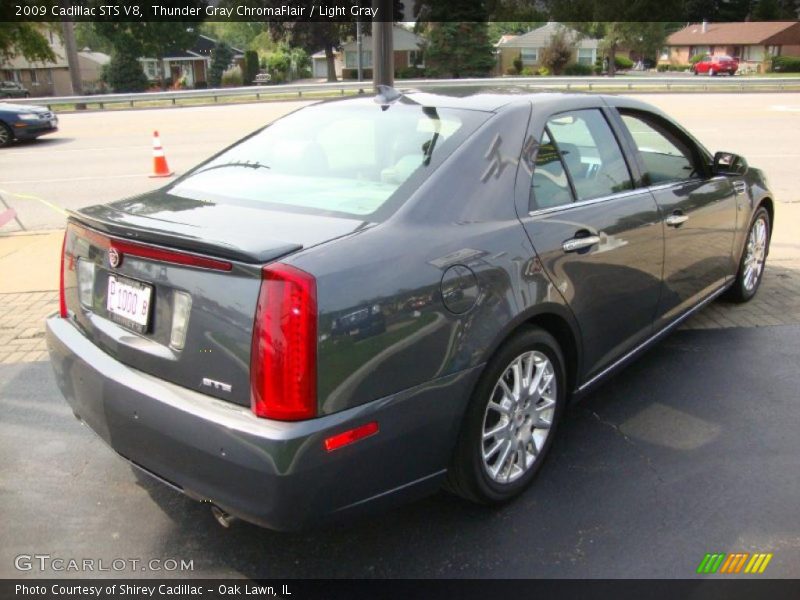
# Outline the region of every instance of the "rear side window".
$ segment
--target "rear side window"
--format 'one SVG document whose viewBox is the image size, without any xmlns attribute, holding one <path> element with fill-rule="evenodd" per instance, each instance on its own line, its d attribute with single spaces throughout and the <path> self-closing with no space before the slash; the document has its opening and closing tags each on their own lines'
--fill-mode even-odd
<svg viewBox="0 0 800 600">
<path fill-rule="evenodd" d="M 572 191 L 558 150 L 553 143 L 548 131 L 545 131 L 537 152 L 533 174 L 529 200 L 529 210 L 538 210 L 567 204 L 573 201 Z"/>
<path fill-rule="evenodd" d="M 654 119 L 645 117 L 634 113 L 622 113 L 621 118 L 631 135 L 644 163 L 648 183 L 652 185 L 669 182 L 686 180 L 699 175 L 694 163 L 692 151 L 684 141 L 666 125 Z"/>
<path fill-rule="evenodd" d="M 615 194 L 632 188 L 631 176 L 619 145 L 609 125 L 600 110 L 590 109 L 560 114 L 550 119 L 547 126 L 573 184 L 578 200 L 586 200 Z"/>
</svg>

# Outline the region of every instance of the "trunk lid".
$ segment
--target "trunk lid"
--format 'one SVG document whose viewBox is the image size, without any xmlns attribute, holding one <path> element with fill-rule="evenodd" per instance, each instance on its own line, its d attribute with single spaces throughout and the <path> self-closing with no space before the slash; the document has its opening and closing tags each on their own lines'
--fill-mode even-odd
<svg viewBox="0 0 800 600">
<path fill-rule="evenodd" d="M 158 191 L 115 203 L 90 207 L 70 215 L 65 246 L 65 298 L 72 318 L 92 342 L 125 364 L 173 383 L 245 406 L 250 404 L 249 376 L 252 333 L 261 280 L 261 266 L 297 251 L 353 233 L 365 225 L 361 220 L 269 210 L 262 208 L 191 200 Z M 177 329 L 185 332 L 183 344 L 176 333 Z"/>
</svg>

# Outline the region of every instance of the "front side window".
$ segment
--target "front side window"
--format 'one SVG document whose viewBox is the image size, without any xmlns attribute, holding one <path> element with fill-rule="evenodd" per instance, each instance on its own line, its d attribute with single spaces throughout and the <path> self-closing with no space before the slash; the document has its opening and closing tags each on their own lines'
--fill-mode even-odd
<svg viewBox="0 0 800 600">
<path fill-rule="evenodd" d="M 619 145 L 608 123 L 599 109 L 588 109 L 559 114 L 548 121 L 548 129 L 559 151 L 565 166 L 573 183 L 578 200 L 586 200 L 615 194 L 632 188 L 631 176 Z"/>
<path fill-rule="evenodd" d="M 416 183 L 408 181 L 418 175 L 422 179 L 435 169 L 439 159 L 446 157 L 491 115 L 482 112 L 397 103 L 385 110 L 370 99 L 355 102 L 323 104 L 306 108 L 286 116 L 199 166 L 169 188 L 169 194 L 191 199 L 257 205 L 275 210 L 362 217 L 366 220 L 381 220 L 375 213 L 391 199 L 403 201 Z"/>
<path fill-rule="evenodd" d="M 648 181 L 650 185 L 676 181 L 680 181 L 700 176 L 695 166 L 691 149 L 679 135 L 672 131 L 665 125 L 652 118 L 630 112 L 621 113 L 621 118 L 631 135 L 644 163 Z"/>
</svg>

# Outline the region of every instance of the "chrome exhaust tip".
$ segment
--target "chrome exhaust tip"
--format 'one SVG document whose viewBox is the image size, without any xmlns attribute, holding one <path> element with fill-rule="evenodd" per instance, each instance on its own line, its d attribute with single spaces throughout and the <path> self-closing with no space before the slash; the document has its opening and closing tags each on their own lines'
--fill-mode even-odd
<svg viewBox="0 0 800 600">
<path fill-rule="evenodd" d="M 228 529 L 238 519 L 231 515 L 215 505 L 211 505 L 211 512 L 214 518 L 221 527 Z"/>
</svg>

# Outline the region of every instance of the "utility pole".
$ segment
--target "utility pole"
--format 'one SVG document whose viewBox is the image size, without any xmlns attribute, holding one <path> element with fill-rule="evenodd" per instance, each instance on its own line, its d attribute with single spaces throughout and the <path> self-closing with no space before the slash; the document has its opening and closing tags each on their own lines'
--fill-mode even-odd
<svg viewBox="0 0 800 600">
<path fill-rule="evenodd" d="M 372 23 L 373 82 L 376 87 L 380 85 L 393 86 L 394 82 L 393 37 L 393 0 L 372 0 L 372 7 L 378 9 L 378 14 L 381 21 Z"/>
<path fill-rule="evenodd" d="M 357 55 L 357 75 L 358 81 L 363 81 L 363 42 L 362 33 L 363 25 L 361 21 L 357 21 L 356 24 Z"/>
</svg>

